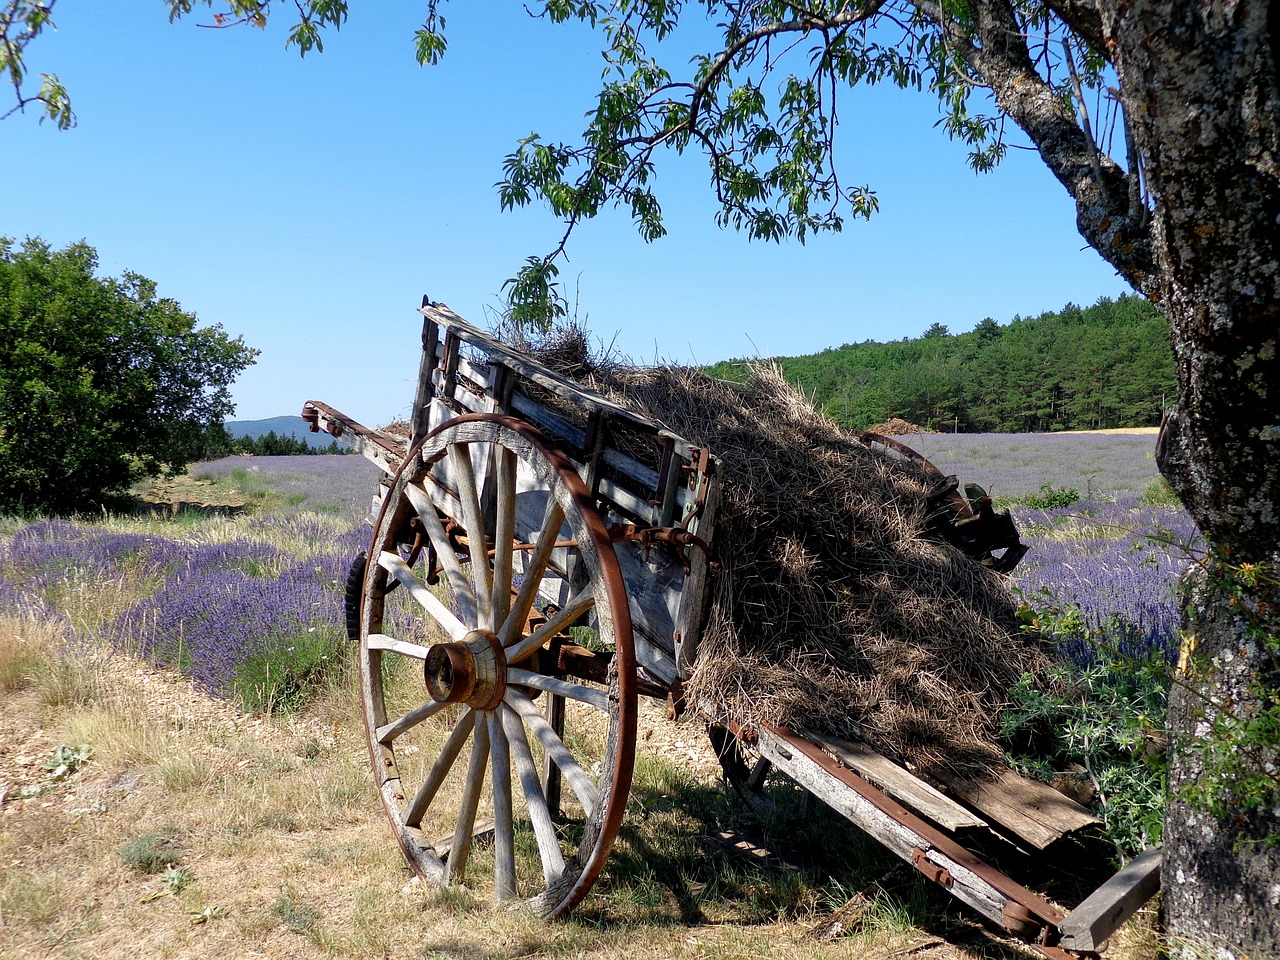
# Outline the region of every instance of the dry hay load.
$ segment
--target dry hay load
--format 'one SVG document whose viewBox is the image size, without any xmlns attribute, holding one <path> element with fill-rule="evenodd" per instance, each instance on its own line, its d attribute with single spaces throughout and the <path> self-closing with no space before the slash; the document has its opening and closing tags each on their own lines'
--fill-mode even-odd
<svg viewBox="0 0 1280 960">
<path fill-rule="evenodd" d="M 1023 673 L 1041 673 L 1049 660 L 1034 639 L 1018 629 L 1016 606 L 1002 577 L 927 533 L 927 496 L 939 480 L 920 464 L 890 457 L 827 419 L 768 362 L 751 366 L 746 383 L 723 382 L 692 368 L 598 366 L 594 370 L 567 336 L 537 354 L 549 364 L 710 450 L 722 461 L 722 492 L 712 551 L 721 568 L 714 581 L 708 621 L 686 692 L 692 701 L 739 722 L 761 721 L 861 740 L 929 776 L 974 775 L 1003 759 L 997 741 L 999 711 Z"/>
</svg>

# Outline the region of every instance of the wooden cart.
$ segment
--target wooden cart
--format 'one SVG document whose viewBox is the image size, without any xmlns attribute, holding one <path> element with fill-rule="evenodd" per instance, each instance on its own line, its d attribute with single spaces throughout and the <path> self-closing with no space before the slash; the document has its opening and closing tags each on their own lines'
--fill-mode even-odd
<svg viewBox="0 0 1280 960">
<path fill-rule="evenodd" d="M 713 563 L 720 465 L 712 452 L 565 378 L 471 326 L 443 305 L 424 301 L 421 366 L 409 441 L 358 424 L 322 402 L 307 402 L 303 417 L 376 462 L 386 472 L 374 499 L 372 547 L 353 567 L 347 602 L 348 629 L 358 642 L 363 711 L 375 781 L 398 844 L 417 875 L 436 883 L 461 882 L 469 870 L 492 875 L 494 900 L 522 899 L 545 916 L 563 915 L 583 898 L 598 877 L 623 819 L 634 763 L 638 695 L 666 698 L 675 712 L 684 708 L 681 684 L 696 663 Z M 1051 789 L 1014 777 L 943 792 L 862 745 L 720 716 L 707 718 L 728 779 L 748 797 L 770 769 L 780 770 L 991 921 L 1052 957 L 1091 954 L 1158 885 L 1159 852 L 1139 858 L 1069 914 L 972 853 L 985 837 L 1033 853 L 1094 822 L 1088 813 Z"/>
</svg>

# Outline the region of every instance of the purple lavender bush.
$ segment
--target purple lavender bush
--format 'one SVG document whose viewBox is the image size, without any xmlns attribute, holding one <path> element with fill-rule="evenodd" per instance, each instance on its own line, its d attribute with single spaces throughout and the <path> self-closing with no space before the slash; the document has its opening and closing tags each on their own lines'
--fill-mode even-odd
<svg viewBox="0 0 1280 960">
<path fill-rule="evenodd" d="M 341 617 L 341 586 L 345 573 L 343 557 L 319 554 L 303 561 L 283 563 L 284 556 L 270 545 L 240 541 L 197 548 L 166 580 L 162 588 L 108 625 L 105 632 L 115 646 L 127 648 L 154 663 L 183 670 L 209 690 L 225 695 L 237 694 L 249 708 L 287 709 L 299 706 L 313 684 L 335 677 L 345 665 L 346 653 Z M 283 566 L 277 574 L 268 571 Z"/>
<path fill-rule="evenodd" d="M 185 513 L 171 534 L 118 532 L 87 521 L 43 520 L 20 527 L 0 545 L 0 611 L 30 611 L 67 621 L 57 607 L 68 600 L 66 586 L 71 582 L 116 580 L 138 597 L 124 612 L 104 623 L 83 624 L 76 641 L 86 649 L 121 650 L 188 673 L 210 691 L 239 697 L 250 708 L 274 709 L 295 707 L 318 685 L 339 677 L 349 657 L 342 611 L 345 574 L 354 557 L 368 545 L 369 529 L 363 522 L 381 470 L 359 457 L 257 457 L 227 459 L 192 471 L 241 488 L 269 507 L 234 519 L 235 538 L 227 541 L 224 518 L 209 530 L 218 542 L 205 542 L 199 513 Z"/>
</svg>

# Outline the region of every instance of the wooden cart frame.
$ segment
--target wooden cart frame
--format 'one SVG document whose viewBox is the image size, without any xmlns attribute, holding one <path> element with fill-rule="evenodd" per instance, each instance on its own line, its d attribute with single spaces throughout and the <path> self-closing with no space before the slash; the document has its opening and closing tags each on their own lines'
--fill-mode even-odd
<svg viewBox="0 0 1280 960">
<path fill-rule="evenodd" d="M 371 549 L 354 564 L 348 587 L 348 629 L 358 644 L 364 717 L 375 780 L 398 845 L 417 874 L 436 883 L 459 882 L 472 870 L 492 873 L 495 900 L 523 899 L 539 913 L 559 917 L 580 901 L 598 877 L 622 821 L 633 769 L 638 695 L 666 698 L 674 713 L 685 709 L 682 686 L 696 663 L 713 574 L 720 463 L 712 452 L 563 377 L 467 323 L 444 305 L 424 300 L 421 362 L 409 441 L 361 425 L 317 400 L 305 404 L 302 417 L 377 463 L 385 473 L 374 498 Z M 708 716 L 712 738 L 731 784 L 749 796 L 770 769 L 778 769 L 990 921 L 1051 957 L 1090 956 L 1157 889 L 1160 852 L 1144 853 L 1069 913 L 979 858 L 968 838 L 994 831 L 1033 853 L 1095 820 L 1056 791 L 1013 777 L 943 793 L 864 745 L 722 716 Z"/>
</svg>

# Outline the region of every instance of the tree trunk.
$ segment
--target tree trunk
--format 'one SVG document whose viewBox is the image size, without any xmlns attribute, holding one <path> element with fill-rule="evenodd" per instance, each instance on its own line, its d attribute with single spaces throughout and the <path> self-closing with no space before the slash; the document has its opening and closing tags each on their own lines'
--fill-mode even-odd
<svg viewBox="0 0 1280 960">
<path fill-rule="evenodd" d="M 1184 645 L 1169 714 L 1171 764 L 1163 878 L 1167 930 L 1184 957 L 1280 958 L 1280 845 L 1280 797 L 1276 730 L 1266 724 L 1280 688 L 1280 670 L 1266 637 L 1276 637 L 1280 607 L 1280 368 L 1276 342 L 1280 332 L 1280 109 L 1275 32 L 1280 3 L 1257 0 L 1136 0 L 1099 5 L 1106 39 L 1123 89 L 1124 103 L 1154 202 L 1151 225 L 1157 282 L 1151 293 L 1170 319 L 1179 381 L 1178 401 L 1164 423 L 1156 454 L 1160 467 L 1216 551 L 1191 577 L 1185 592 Z"/>
<path fill-rule="evenodd" d="M 1265 633 L 1276 636 L 1280 594 L 1274 580 L 1257 590 L 1237 591 L 1227 583 L 1235 574 L 1211 561 L 1199 565 L 1184 586 L 1186 639 L 1170 704 L 1170 790 L 1165 820 L 1164 901 L 1168 931 L 1176 947 L 1174 955 L 1201 960 L 1221 957 L 1280 958 L 1280 844 L 1273 843 L 1280 831 L 1274 783 L 1279 755 L 1274 744 L 1247 737 L 1238 743 L 1225 743 L 1223 717 L 1257 722 L 1269 704 L 1259 684 L 1278 689 L 1280 670 L 1258 637 Z M 1265 784 L 1270 777 L 1273 791 L 1262 807 L 1248 807 L 1248 784 Z M 1221 798 L 1221 810 L 1208 809 L 1200 787 Z"/>
</svg>

